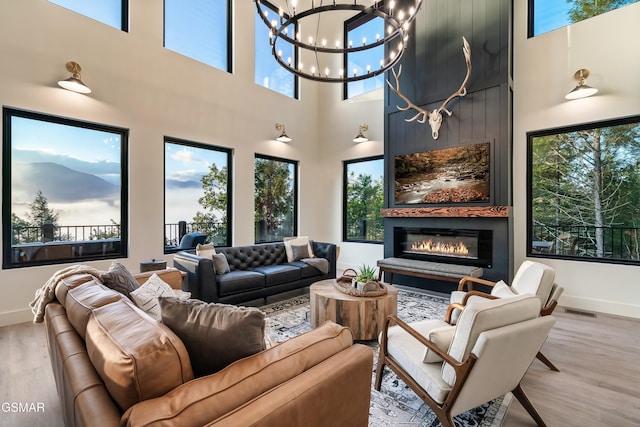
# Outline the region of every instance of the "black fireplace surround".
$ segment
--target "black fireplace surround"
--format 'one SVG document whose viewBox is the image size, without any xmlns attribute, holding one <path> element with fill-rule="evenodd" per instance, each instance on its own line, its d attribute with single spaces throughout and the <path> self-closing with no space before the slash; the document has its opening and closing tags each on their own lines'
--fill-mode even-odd
<svg viewBox="0 0 640 427">
<path fill-rule="evenodd" d="M 493 240 L 493 230 L 460 229 L 456 228 L 431 228 L 409 227 L 394 227 L 394 257 L 453 264 L 474 266 L 486 268 L 492 268 Z"/>
</svg>

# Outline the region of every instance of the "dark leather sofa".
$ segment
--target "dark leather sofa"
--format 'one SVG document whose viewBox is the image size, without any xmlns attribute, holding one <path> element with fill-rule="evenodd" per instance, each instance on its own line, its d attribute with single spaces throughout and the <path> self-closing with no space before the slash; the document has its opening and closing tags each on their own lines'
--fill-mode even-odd
<svg viewBox="0 0 640 427">
<path fill-rule="evenodd" d="M 314 256 L 327 259 L 329 267 L 326 275 L 314 267 L 302 261 L 287 262 L 284 243 L 269 243 L 244 246 L 215 248 L 217 253 L 225 253 L 231 272 L 223 274 L 216 274 L 212 258 L 195 255 L 195 250 L 178 251 L 173 258 L 174 267 L 187 273 L 188 285 L 187 291 L 191 292 L 192 297 L 208 302 L 235 304 L 249 301 L 308 286 L 314 282 L 336 277 L 336 245 L 331 243 L 312 242 Z"/>
</svg>

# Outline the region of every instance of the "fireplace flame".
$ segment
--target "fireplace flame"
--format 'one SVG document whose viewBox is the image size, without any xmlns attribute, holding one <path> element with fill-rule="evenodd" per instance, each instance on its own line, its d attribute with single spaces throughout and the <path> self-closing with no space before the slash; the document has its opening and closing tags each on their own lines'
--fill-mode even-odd
<svg viewBox="0 0 640 427">
<path fill-rule="evenodd" d="M 410 250 L 424 252 L 429 254 L 444 255 L 453 255 L 464 256 L 469 255 L 469 248 L 462 242 L 453 243 L 435 242 L 432 240 L 425 240 L 427 241 L 413 242 Z"/>
</svg>

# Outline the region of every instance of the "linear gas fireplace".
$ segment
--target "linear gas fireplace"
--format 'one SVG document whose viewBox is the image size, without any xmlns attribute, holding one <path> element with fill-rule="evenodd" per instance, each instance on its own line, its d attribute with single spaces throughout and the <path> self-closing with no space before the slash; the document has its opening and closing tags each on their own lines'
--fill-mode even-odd
<svg viewBox="0 0 640 427">
<path fill-rule="evenodd" d="M 394 256 L 403 258 L 484 267 L 490 268 L 492 264 L 492 250 L 493 230 L 454 229 L 444 228 L 416 228 L 394 227 Z"/>
</svg>

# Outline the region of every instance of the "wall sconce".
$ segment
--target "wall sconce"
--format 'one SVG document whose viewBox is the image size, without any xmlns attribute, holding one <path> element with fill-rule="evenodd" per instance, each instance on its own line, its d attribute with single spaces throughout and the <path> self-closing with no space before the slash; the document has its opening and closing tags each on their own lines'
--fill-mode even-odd
<svg viewBox="0 0 640 427">
<path fill-rule="evenodd" d="M 367 142 L 368 138 L 362 134 L 368 130 L 368 124 L 363 124 L 359 126 L 359 130 L 357 135 L 356 136 L 353 140 L 353 142 L 358 143 Z"/>
<path fill-rule="evenodd" d="M 75 62 L 71 61 L 66 63 L 66 69 L 73 75 L 65 80 L 58 81 L 58 85 L 63 88 L 74 92 L 86 94 L 91 93 L 91 89 L 87 86 L 80 80 L 80 76 L 81 68 L 79 64 Z"/>
<path fill-rule="evenodd" d="M 281 131 L 281 135 L 275 139 L 277 140 L 275 141 L 284 142 L 290 142 L 293 140 L 286 134 L 285 125 L 277 122 L 275 126 L 276 130 Z"/>
<path fill-rule="evenodd" d="M 599 90 L 586 84 L 586 79 L 589 75 L 589 70 L 585 69 L 579 69 L 574 75 L 574 79 L 578 81 L 578 85 L 570 92 L 565 96 L 566 99 L 571 100 L 583 98 L 596 94 Z"/>
</svg>

